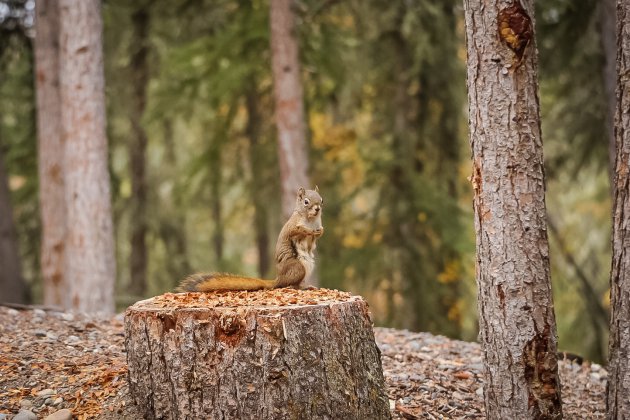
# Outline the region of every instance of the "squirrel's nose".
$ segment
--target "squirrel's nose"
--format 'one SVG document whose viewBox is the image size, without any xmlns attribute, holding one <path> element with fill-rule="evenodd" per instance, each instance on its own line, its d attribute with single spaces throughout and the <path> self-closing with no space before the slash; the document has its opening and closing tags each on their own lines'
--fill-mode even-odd
<svg viewBox="0 0 630 420">
<path fill-rule="evenodd" d="M 316 214 L 319 213 L 319 212 L 321 208 L 318 204 L 317 206 L 314 206 L 314 210 Z"/>
</svg>

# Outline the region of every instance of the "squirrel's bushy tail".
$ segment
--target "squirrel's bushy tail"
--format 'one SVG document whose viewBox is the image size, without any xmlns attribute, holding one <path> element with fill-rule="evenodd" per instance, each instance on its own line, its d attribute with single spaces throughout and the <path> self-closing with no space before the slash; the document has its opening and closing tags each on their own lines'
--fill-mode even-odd
<svg viewBox="0 0 630 420">
<path fill-rule="evenodd" d="M 178 291 L 183 292 L 203 292 L 219 290 L 249 290 L 272 289 L 275 284 L 275 280 L 265 280 L 256 278 L 246 277 L 228 273 L 197 273 L 188 276 L 179 284 Z"/>
</svg>

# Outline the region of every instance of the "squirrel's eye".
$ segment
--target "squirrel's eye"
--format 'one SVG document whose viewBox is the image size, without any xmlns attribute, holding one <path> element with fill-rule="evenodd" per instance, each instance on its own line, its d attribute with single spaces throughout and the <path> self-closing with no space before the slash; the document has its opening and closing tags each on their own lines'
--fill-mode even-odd
<svg viewBox="0 0 630 420">
<path fill-rule="evenodd" d="M 304 200 L 304 205 L 307 206 L 310 204 L 309 200 L 307 199 Z"/>
</svg>

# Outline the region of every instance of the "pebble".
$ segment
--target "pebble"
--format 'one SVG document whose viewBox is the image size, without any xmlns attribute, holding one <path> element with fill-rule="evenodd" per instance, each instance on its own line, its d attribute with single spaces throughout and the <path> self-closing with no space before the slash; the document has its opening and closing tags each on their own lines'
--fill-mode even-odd
<svg viewBox="0 0 630 420">
<path fill-rule="evenodd" d="M 79 342 L 80 340 L 80 338 L 74 335 L 71 335 L 66 338 L 66 344 L 75 344 Z"/>
<path fill-rule="evenodd" d="M 12 419 L 15 420 L 37 420 L 37 415 L 35 415 L 32 411 L 26 410 L 20 410 L 17 415 Z"/>
<path fill-rule="evenodd" d="M 40 397 L 47 397 L 55 394 L 56 392 L 52 389 L 44 389 L 44 390 L 37 392 L 36 395 Z"/>
<path fill-rule="evenodd" d="M 56 406 L 62 403 L 63 402 L 63 398 L 61 397 L 59 397 L 55 399 L 52 404 L 55 406 Z"/>
<path fill-rule="evenodd" d="M 41 309 L 34 309 L 33 312 L 34 315 L 42 317 L 46 316 L 46 312 Z"/>
<path fill-rule="evenodd" d="M 479 372 L 482 372 L 483 370 L 483 364 L 481 363 L 475 363 L 468 365 L 468 367 L 471 371 L 472 370 Z"/>
<path fill-rule="evenodd" d="M 40 337 L 45 337 L 47 335 L 46 331 L 42 330 L 35 330 L 34 333 L 35 336 Z"/>
<path fill-rule="evenodd" d="M 15 309 L 11 308 L 10 307 L 7 311 L 8 314 L 12 316 L 17 316 L 19 313 L 20 312 Z"/>
<path fill-rule="evenodd" d="M 48 332 L 47 334 L 46 332 L 46 337 L 49 339 L 53 341 L 56 341 L 58 338 L 58 336 L 52 332 Z"/>
<path fill-rule="evenodd" d="M 33 406 L 33 402 L 31 400 L 25 399 L 21 399 L 23 400 L 20 400 L 19 404 L 22 409 L 29 409 Z"/>
<path fill-rule="evenodd" d="M 74 315 L 71 313 L 61 313 L 60 316 L 62 319 L 69 322 L 74 320 Z"/>
<path fill-rule="evenodd" d="M 483 387 L 479 387 L 476 391 L 476 394 L 479 396 L 483 396 Z"/>
<path fill-rule="evenodd" d="M 44 418 L 44 420 L 71 420 L 72 418 L 72 412 L 68 409 L 61 409 L 51 414 Z"/>
<path fill-rule="evenodd" d="M 45 405 L 51 405 L 53 403 L 53 399 L 50 397 L 48 398 L 46 398 L 46 400 L 44 402 Z"/>
<path fill-rule="evenodd" d="M 464 398 L 464 396 L 460 393 L 456 391 L 455 390 L 452 394 L 453 398 L 457 399 L 458 400 L 463 400 Z"/>
</svg>

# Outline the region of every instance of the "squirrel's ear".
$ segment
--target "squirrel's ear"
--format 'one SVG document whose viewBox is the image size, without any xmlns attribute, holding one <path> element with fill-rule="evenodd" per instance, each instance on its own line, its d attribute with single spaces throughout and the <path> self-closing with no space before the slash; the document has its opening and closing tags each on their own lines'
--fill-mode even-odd
<svg viewBox="0 0 630 420">
<path fill-rule="evenodd" d="M 316 184 L 314 191 L 315 189 L 315 192 L 319 192 L 318 186 Z"/>
<path fill-rule="evenodd" d="M 305 189 L 302 187 L 301 186 L 298 190 L 298 198 L 302 198 L 305 194 Z"/>
</svg>

